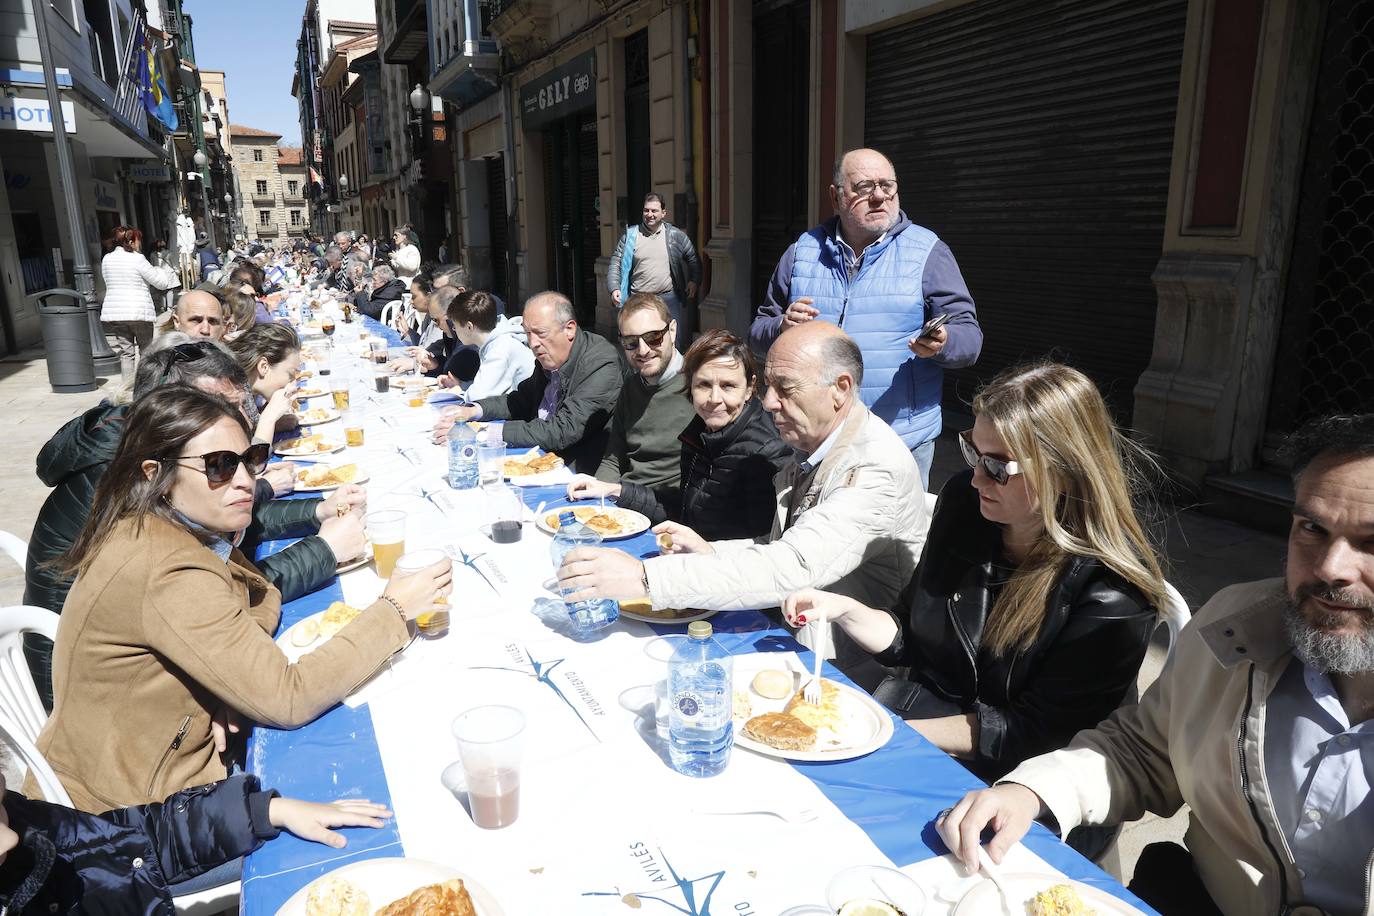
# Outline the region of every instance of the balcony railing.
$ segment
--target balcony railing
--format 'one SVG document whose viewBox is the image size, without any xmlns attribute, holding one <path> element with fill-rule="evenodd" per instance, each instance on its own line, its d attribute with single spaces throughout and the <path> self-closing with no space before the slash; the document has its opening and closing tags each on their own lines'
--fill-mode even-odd
<svg viewBox="0 0 1374 916">
<path fill-rule="evenodd" d="M 264 192 L 260 192 L 254 191 L 251 195 L 252 200 L 255 205 L 262 205 L 271 206 L 276 203 L 276 198 L 274 193 L 270 191 Z"/>
<path fill-rule="evenodd" d="M 279 233 L 279 227 L 274 223 L 270 224 L 257 224 L 255 228 L 256 232 L 259 237 L 272 236 L 277 236 Z"/>
</svg>

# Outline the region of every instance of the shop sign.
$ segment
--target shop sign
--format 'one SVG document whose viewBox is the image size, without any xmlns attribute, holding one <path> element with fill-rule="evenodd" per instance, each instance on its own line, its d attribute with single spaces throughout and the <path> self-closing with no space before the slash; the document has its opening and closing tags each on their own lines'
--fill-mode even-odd
<svg viewBox="0 0 1374 916">
<path fill-rule="evenodd" d="M 129 180 L 144 182 L 171 182 L 171 176 L 170 167 L 165 163 L 157 163 L 130 163 L 127 170 Z"/>
<path fill-rule="evenodd" d="M 96 209 L 118 211 L 120 208 L 118 191 L 116 187 L 108 182 L 93 179 L 94 201 Z"/>
<path fill-rule="evenodd" d="M 53 129 L 49 104 L 46 100 L 13 97 L 0 99 L 0 130 L 16 130 L 51 133 Z M 74 102 L 61 102 L 65 130 L 71 135 L 77 132 Z"/>
<path fill-rule="evenodd" d="M 537 128 L 570 114 L 595 106 L 595 70 L 596 52 L 590 51 L 521 86 L 520 93 L 520 105 L 523 127 L 528 130 Z"/>
</svg>

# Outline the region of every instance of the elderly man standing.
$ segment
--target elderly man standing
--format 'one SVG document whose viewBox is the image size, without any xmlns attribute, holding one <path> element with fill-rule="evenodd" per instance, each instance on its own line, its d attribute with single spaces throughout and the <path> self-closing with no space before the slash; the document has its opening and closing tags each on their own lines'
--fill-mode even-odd
<svg viewBox="0 0 1374 916">
<path fill-rule="evenodd" d="M 581 549 L 569 552 L 559 573 L 562 587 L 574 589 L 573 599 L 603 597 L 622 599 L 649 598 L 657 608 L 743 609 L 776 607 L 792 592 L 805 587 L 822 587 L 877 606 L 891 604 L 914 571 L 924 539 L 926 508 L 915 462 L 900 438 L 857 397 L 865 369 L 856 342 L 834 325 L 815 321 L 786 331 L 771 348 L 764 371 L 765 395 L 762 404 L 772 415 L 780 436 L 799 453 L 774 478 L 777 507 L 771 534 L 756 540 L 706 542 L 688 527 L 666 521 L 654 530 L 672 535 L 674 553 L 641 561 L 619 550 Z M 841 660 L 859 659 L 858 651 Z"/>
<path fill-rule="evenodd" d="M 899 207 L 897 178 L 891 161 L 873 149 L 857 149 L 844 154 L 835 165 L 830 193 L 837 216 L 803 234 L 781 257 L 750 331 L 751 343 L 760 354 L 786 329 L 818 318 L 848 330 L 864 354 L 867 375 L 861 394 L 863 402 L 898 433 L 916 458 L 924 488 L 928 481 L 935 440 L 941 430 L 942 369 L 972 366 L 981 351 L 982 335 L 972 299 L 949 247 L 928 229 L 913 223 Z M 927 321 L 945 321 L 945 325 L 923 333 Z"/>
<path fill-rule="evenodd" d="M 685 232 L 667 221 L 667 211 L 661 194 L 650 192 L 644 199 L 641 224 L 627 229 L 613 250 L 607 275 L 607 286 L 615 305 L 620 308 L 634 295 L 642 293 L 654 294 L 666 303 L 673 319 L 682 328 L 683 305 L 695 297 L 701 274 L 699 259 L 691 241 Z"/>
<path fill-rule="evenodd" d="M 536 294 L 526 302 L 522 322 L 537 364 L 534 373 L 509 394 L 484 398 L 474 405 L 448 409 L 435 426 L 435 441 L 441 441 L 453 423 L 477 419 L 504 420 L 504 442 L 517 447 L 535 446 L 560 455 L 569 467 L 578 472 L 593 473 L 599 466 L 608 441 L 607 426 L 622 387 L 621 367 L 614 349 L 602 338 L 578 327 L 572 302 L 560 292 L 548 291 Z"/>
<path fill-rule="evenodd" d="M 218 342 L 222 340 L 227 328 L 224 302 L 220 297 L 206 290 L 195 289 L 182 294 L 178 299 L 172 314 L 171 330 L 180 331 L 194 337 L 199 337 Z"/>
<path fill-rule="evenodd" d="M 1220 591 L 1186 626 L 1163 672 L 1137 705 L 1122 708 L 1095 729 L 1080 732 L 1066 749 L 1028 760 L 992 789 L 971 793 L 944 815 L 939 829 L 952 849 L 973 868 L 983 828 L 995 830 L 987 852 L 998 862 L 1034 819 L 1050 815 L 1064 834 L 1079 824 L 1112 825 L 1135 819 L 1148 810 L 1167 817 L 1188 804 L 1187 850 L 1166 842 L 1145 848 L 1130 887 L 1163 913 L 1374 913 L 1370 879 L 1374 852 L 1374 614 L 1374 414 L 1317 420 L 1295 433 L 1284 448 L 1291 461 L 1296 495 L 1284 577 L 1231 586 Z"/>
<path fill-rule="evenodd" d="M 679 438 L 696 414 L 687 395 L 682 356 L 674 347 L 678 325 L 661 298 L 650 294 L 636 294 L 626 302 L 618 317 L 620 343 L 629 360 L 631 372 L 627 374 L 612 417 L 609 445 L 594 477 L 581 475 L 569 485 L 569 498 L 590 498 L 618 493 L 622 481 L 653 488 L 668 486 L 676 488 L 680 477 L 682 445 Z"/>
</svg>

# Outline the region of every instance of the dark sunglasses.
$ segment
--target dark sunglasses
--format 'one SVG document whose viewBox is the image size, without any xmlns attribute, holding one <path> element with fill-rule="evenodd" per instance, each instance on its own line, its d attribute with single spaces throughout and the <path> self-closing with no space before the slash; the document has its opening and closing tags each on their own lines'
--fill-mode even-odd
<svg viewBox="0 0 1374 916">
<path fill-rule="evenodd" d="M 627 351 L 634 351 L 638 349 L 641 339 L 652 348 L 660 345 L 669 330 L 669 325 L 664 328 L 639 335 L 621 335 L 619 339 L 623 349 Z"/>
<path fill-rule="evenodd" d="M 179 466 L 202 471 L 211 484 L 223 484 L 232 480 L 241 464 L 246 466 L 252 476 L 257 477 L 266 469 L 270 455 L 270 446 L 264 442 L 251 445 L 241 454 L 226 450 L 212 452 L 200 455 L 176 456 L 180 459 L 199 458 L 204 462 L 204 468 L 182 465 L 178 462 Z"/>
<path fill-rule="evenodd" d="M 999 485 L 1005 485 L 1011 477 L 1022 473 L 1018 462 L 1005 460 L 985 455 L 979 452 L 972 442 L 970 430 L 958 433 L 958 439 L 962 455 L 969 468 L 975 468 L 981 464 L 985 472 Z"/>
<path fill-rule="evenodd" d="M 171 349 L 172 356 L 167 366 L 163 371 L 159 380 L 159 385 L 164 384 L 175 366 L 180 363 L 196 361 L 203 358 L 216 345 L 208 342 L 190 342 L 177 345 Z"/>
</svg>

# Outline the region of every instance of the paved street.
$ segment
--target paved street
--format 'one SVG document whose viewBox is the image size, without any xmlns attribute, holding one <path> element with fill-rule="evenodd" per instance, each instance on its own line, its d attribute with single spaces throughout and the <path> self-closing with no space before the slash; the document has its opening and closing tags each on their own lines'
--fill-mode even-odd
<svg viewBox="0 0 1374 916">
<path fill-rule="evenodd" d="M 0 360 L 0 410 L 5 418 L 4 435 L 0 442 L 0 492 L 5 496 L 0 515 L 0 528 L 27 539 L 47 492 L 34 475 L 34 460 L 41 446 L 61 425 L 101 400 L 104 389 L 82 394 L 53 395 L 47 384 L 46 367 L 40 351 Z M 1176 511 L 1167 527 L 1166 546 L 1169 559 L 1169 577 L 1194 609 L 1219 588 L 1229 583 L 1277 575 L 1283 557 L 1283 539 L 1210 517 L 1195 510 Z M 1128 879 L 1140 849 L 1151 841 L 1182 838 L 1185 816 L 1181 813 L 1170 820 L 1148 817 L 1129 826 L 1122 834 L 1118 864 L 1108 860 L 1107 865 Z M 952 435 L 946 433 L 937 449 L 932 478 L 933 490 L 964 467 Z M 19 569 L 0 557 L 0 607 L 20 603 L 24 584 Z M 1154 647 L 1142 677 L 1152 679 L 1163 660 L 1163 645 Z"/>
</svg>

